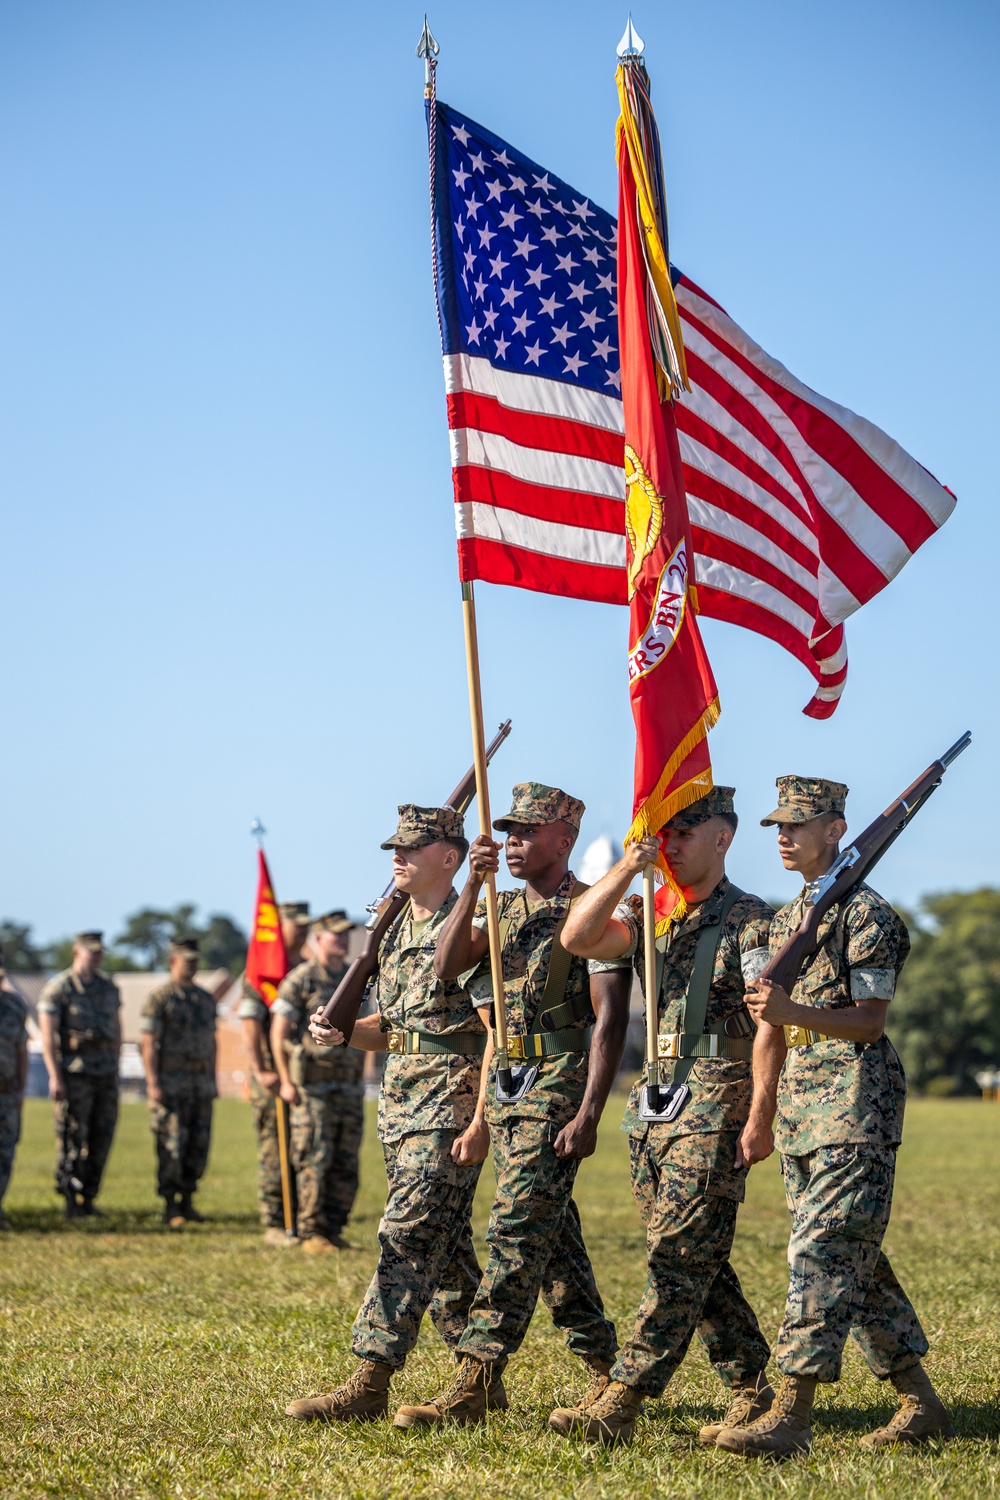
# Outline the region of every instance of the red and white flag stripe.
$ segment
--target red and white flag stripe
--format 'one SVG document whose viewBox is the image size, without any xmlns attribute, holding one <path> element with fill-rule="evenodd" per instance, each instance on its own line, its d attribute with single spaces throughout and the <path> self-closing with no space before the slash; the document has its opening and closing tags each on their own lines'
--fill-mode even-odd
<svg viewBox="0 0 1000 1500">
<path fill-rule="evenodd" d="M 819 683 L 806 712 L 817 718 L 833 713 L 848 671 L 842 622 L 886 585 L 953 510 L 955 498 L 879 428 L 807 388 L 749 338 L 713 300 L 683 276 L 676 287 L 692 389 L 674 405 L 695 551 L 700 612 L 759 632 L 775 640 L 803 662 Z M 603 602 L 626 604 L 622 406 L 619 398 L 561 380 L 497 368 L 485 357 L 463 353 L 444 356 L 462 576 Z"/>
</svg>

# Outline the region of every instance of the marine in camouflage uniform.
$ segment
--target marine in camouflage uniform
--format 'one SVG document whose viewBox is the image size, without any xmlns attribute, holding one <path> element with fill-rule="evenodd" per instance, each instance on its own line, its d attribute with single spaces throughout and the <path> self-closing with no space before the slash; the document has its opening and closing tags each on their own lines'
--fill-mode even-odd
<svg viewBox="0 0 1000 1500">
<path fill-rule="evenodd" d="M 771 985 L 772 998 L 749 1001 L 763 1023 L 761 1046 L 773 1036 L 785 1058 L 777 1084 L 775 1132 L 792 1226 L 788 1252 L 790 1279 L 784 1318 L 778 1337 L 777 1364 L 785 1379 L 772 1411 L 740 1432 L 722 1431 L 717 1443 L 730 1451 L 784 1453 L 805 1450 L 810 1442 L 809 1414 L 816 1384 L 838 1381 L 846 1338 L 852 1334 L 875 1377 L 893 1382 L 904 1400 L 894 1422 L 863 1440 L 872 1445 L 955 1435 L 949 1418 L 919 1363 L 929 1346 L 916 1314 L 881 1247 L 890 1216 L 896 1153 L 901 1141 L 906 1085 L 900 1061 L 882 1026 L 910 945 L 905 925 L 884 898 L 863 883 L 843 902 L 832 906 L 820 923 L 818 947 L 804 962 L 790 998 Z M 815 880 L 833 864 L 842 832 L 847 786 L 822 779 L 790 776 L 778 778 L 779 806 L 761 824 L 779 826 L 779 850 L 798 835 L 799 845 L 783 852 L 784 862 Z M 837 1012 L 870 1008 L 880 1001 L 869 1039 L 851 1040 L 827 1034 Z M 809 885 L 772 920 L 769 942 L 773 956 L 801 925 Z M 811 868 L 800 851 L 819 839 L 821 857 Z M 782 1037 L 777 1018 L 788 1016 Z"/>
<path fill-rule="evenodd" d="M 344 974 L 344 965 L 332 969 L 313 957 L 292 970 L 282 982 L 272 1008 L 272 1045 L 285 1089 L 296 1097 L 290 1108 L 291 1153 L 297 1188 L 297 1233 L 309 1254 L 337 1249 L 340 1233 L 349 1217 L 357 1193 L 359 1177 L 359 1157 L 363 1128 L 363 1057 L 357 1050 L 318 1046 L 307 1028 L 313 1012 L 330 999 Z M 340 937 L 353 925 L 341 913 L 330 913 L 314 922 L 310 930 L 318 946 L 324 934 Z"/>
<path fill-rule="evenodd" d="M 275 1094 L 261 1082 L 261 1075 L 278 1077 L 270 1042 L 270 1008 L 258 991 L 244 976 L 237 1015 L 241 1021 L 251 1054 L 250 1100 L 257 1141 L 259 1214 L 267 1243 L 279 1246 L 296 1243 L 286 1239 Z M 279 903 L 278 911 L 290 968 L 297 966 L 309 923 L 309 905 L 305 902 Z M 295 1185 L 292 1164 L 289 1158 L 289 1169 L 293 1224 L 295 1216 Z"/>
<path fill-rule="evenodd" d="M 9 1228 L 9 1222 L 3 1215 L 2 1204 L 9 1184 L 16 1147 L 20 1133 L 23 1097 L 27 1071 L 26 1025 L 27 1007 L 20 995 L 9 986 L 4 973 L 0 968 L 0 1228 Z"/>
<path fill-rule="evenodd" d="M 94 1205 L 113 1138 L 118 1112 L 118 1059 L 120 1047 L 120 995 L 113 981 L 97 967 L 104 946 L 101 932 L 87 931 L 75 936 L 73 967 L 50 980 L 42 991 L 37 1008 L 52 1097 L 57 1101 L 55 1116 L 57 1141 L 56 1188 L 65 1197 L 67 1218 L 95 1214 Z"/>
<path fill-rule="evenodd" d="M 606 1316 L 583 1237 L 579 1213 L 572 1194 L 580 1156 L 557 1151 L 556 1144 L 580 1114 L 588 1082 L 590 1037 L 595 1021 L 587 963 L 556 949 L 556 939 L 575 895 L 585 889 L 565 866 L 585 808 L 581 801 L 535 781 L 515 786 L 511 813 L 494 821 L 494 828 L 510 834 L 506 855 L 513 874 L 519 873 L 523 850 L 537 831 L 569 834 L 561 861 L 564 877 L 549 897 L 529 906 L 528 888 L 499 892 L 503 980 L 511 1060 L 522 1057 L 538 1069 L 535 1081 L 514 1103 L 496 1102 L 496 1057 L 491 1058 L 485 1092 L 485 1112 L 490 1131 L 496 1188 L 487 1234 L 488 1262 L 457 1349 L 462 1361 L 454 1387 L 426 1405 L 399 1409 L 396 1426 L 428 1425 L 445 1420 L 480 1421 L 490 1406 L 490 1392 L 526 1334 L 540 1294 L 569 1349 L 586 1363 L 593 1383 L 603 1383 L 618 1346 L 614 1325 Z M 627 1019 L 627 982 L 618 985 L 619 1012 L 610 1022 L 602 1056 L 609 1088 L 619 1064 Z M 483 878 L 472 869 L 463 897 L 481 950 L 487 921 L 484 902 L 470 910 Z M 565 981 L 561 994 L 546 998 L 547 1027 L 540 1019 L 547 977 L 558 950 L 565 956 Z M 482 1007 L 493 999 L 487 959 L 469 986 Z M 458 931 L 458 919 L 469 920 L 458 910 L 451 919 Z M 599 1119 L 607 1088 L 595 1112 Z"/>
<path fill-rule="evenodd" d="M 287 1413 L 301 1419 L 345 1420 L 386 1415 L 389 1379 L 405 1364 L 426 1311 L 447 1346 L 455 1351 L 482 1275 L 473 1244 L 470 1214 L 483 1160 L 456 1160 L 456 1155 L 480 1155 L 466 1135 L 477 1111 L 486 1029 L 463 981 L 436 978 L 433 963 L 438 934 L 459 899 L 450 882 L 467 849 L 461 814 L 449 808 L 427 808 L 401 804 L 397 832 L 380 847 L 395 850 L 394 871 L 397 885 L 421 912 L 434 912 L 416 922 L 410 906 L 382 942 L 375 991 L 377 1013 L 355 1024 L 353 1045 L 387 1053 L 379 1100 L 378 1129 L 386 1165 L 388 1196 L 378 1232 L 379 1261 L 353 1327 L 352 1348 L 361 1364 L 348 1381 L 329 1394 L 291 1403 Z"/>
<path fill-rule="evenodd" d="M 734 788 L 718 786 L 671 819 L 664 830 L 666 859 L 671 860 L 671 832 L 678 843 L 697 828 L 705 882 L 716 885 L 657 941 L 663 968 L 657 1006 L 660 1056 L 687 1059 L 676 1066 L 677 1083 L 686 1082 L 690 1095 L 673 1122 L 640 1118 L 642 1079 L 633 1086 L 621 1129 L 629 1136 L 632 1190 L 647 1231 L 648 1277 L 634 1327 L 611 1371 L 611 1386 L 590 1406 L 555 1410 L 549 1424 L 563 1435 L 579 1432 L 598 1441 L 628 1441 L 644 1398 L 661 1396 L 697 1332 L 719 1377 L 731 1392 L 729 1417 L 766 1410 L 772 1394 L 763 1374 L 770 1351 L 729 1260 L 739 1205 L 744 1199 L 746 1171 L 734 1166 L 737 1144 L 750 1108 L 752 1031 L 744 1000 L 746 986 L 765 964 L 771 907 L 756 896 L 737 891 L 724 873 L 725 852 L 735 828 Z M 643 900 L 635 895 L 614 908 L 607 941 L 631 958 L 644 984 Z M 645 842 L 632 848 L 590 894 L 606 911 L 646 863 Z M 693 1034 L 687 1005 L 698 953 L 710 944 L 701 964 L 711 964 L 704 1021 Z M 713 1443 L 722 1423 L 703 1427 L 700 1441 Z"/>
<path fill-rule="evenodd" d="M 206 1168 L 210 1146 L 213 1103 L 216 1096 L 216 999 L 193 981 L 199 962 L 198 943 L 191 938 L 172 942 L 170 952 L 171 980 L 148 994 L 140 1013 L 140 1042 L 146 1067 L 151 1127 L 157 1152 L 157 1191 L 164 1201 L 164 1220 L 173 1227 L 202 1220 L 193 1206 L 191 1201 Z"/>
</svg>

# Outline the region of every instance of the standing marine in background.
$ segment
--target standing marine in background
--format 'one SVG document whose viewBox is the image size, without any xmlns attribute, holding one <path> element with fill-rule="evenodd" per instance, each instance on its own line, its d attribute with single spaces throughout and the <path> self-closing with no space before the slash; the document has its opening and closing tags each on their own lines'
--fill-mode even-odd
<svg viewBox="0 0 1000 1500">
<path fill-rule="evenodd" d="M 482 1422 L 491 1406 L 506 1406 L 501 1378 L 509 1358 L 522 1344 L 540 1294 L 572 1352 L 585 1364 L 593 1390 L 604 1386 L 617 1348 L 614 1324 L 606 1317 L 585 1244 L 572 1189 L 581 1159 L 595 1152 L 600 1117 L 621 1061 L 628 1019 L 629 965 L 590 978 L 586 962 L 569 955 L 558 939 L 573 900 L 586 890 L 568 869 L 585 804 L 557 789 L 533 781 L 515 786 L 510 814 L 493 822 L 506 836 L 506 858 L 511 874 L 526 886 L 499 893 L 502 976 L 509 1032 L 509 1057 L 537 1069 L 535 1079 L 514 1103 L 497 1102 L 493 1038 L 488 1042 L 475 1123 L 487 1120 L 492 1144 L 496 1191 L 487 1233 L 488 1261 L 458 1346 L 459 1368 L 452 1386 L 425 1405 L 400 1407 L 394 1422 L 399 1427 Z M 489 959 L 485 907 L 478 900 L 487 871 L 498 869 L 500 846 L 483 835 L 470 848 L 470 874 L 438 937 L 434 966 L 439 979 L 453 980 Z M 491 1024 L 492 981 L 481 973 L 472 982 L 484 1019 Z"/>
<path fill-rule="evenodd" d="M 617 1356 L 608 1388 L 591 1403 L 552 1412 L 549 1424 L 557 1431 L 607 1443 L 630 1441 L 645 1398 L 661 1396 L 697 1332 L 731 1399 L 725 1420 L 702 1428 L 698 1440 L 712 1444 L 722 1427 L 752 1420 L 769 1408 L 774 1395 L 764 1374 L 770 1351 L 729 1259 L 747 1171 L 736 1147 L 750 1111 L 752 1027 L 745 1003 L 745 989 L 766 963 L 770 905 L 732 885 L 725 872 L 725 859 L 737 828 L 733 788 L 719 786 L 670 819 L 660 835 L 631 844 L 615 868 L 580 898 L 567 922 L 563 940 L 571 950 L 598 962 L 632 957 L 644 982 L 642 897 L 621 901 L 633 879 L 658 858 L 659 846 L 687 904 L 686 914 L 657 939 L 659 1056 L 674 1059 L 673 1080 L 691 1091 L 679 1114 L 671 1122 L 642 1119 L 640 1084 L 633 1087 L 622 1128 L 629 1137 L 632 1189 L 646 1228 L 648 1276 L 633 1331 Z"/>
<path fill-rule="evenodd" d="M 315 919 L 309 931 L 310 958 L 291 971 L 282 982 L 271 1010 L 271 1047 L 279 1077 L 281 1098 L 290 1106 L 291 1150 L 297 1189 L 297 1231 L 305 1253 L 330 1253 L 345 1247 L 340 1235 L 353 1207 L 359 1180 L 359 1157 L 363 1128 L 363 1053 L 352 1048 L 321 1046 L 307 1029 L 313 1012 L 331 998 L 346 970 L 347 936 L 353 925 L 342 910 Z"/>
<path fill-rule="evenodd" d="M 380 847 L 393 850 L 393 875 L 397 889 L 409 895 L 409 907 L 382 942 L 375 993 L 378 1012 L 356 1022 L 350 1045 L 387 1055 L 380 1093 L 378 1129 L 386 1164 L 388 1195 L 378 1232 L 379 1261 L 354 1325 L 351 1348 L 360 1363 L 348 1380 L 330 1393 L 289 1404 L 286 1413 L 301 1420 L 373 1420 L 387 1415 L 389 1384 L 414 1346 L 425 1311 L 450 1350 L 456 1351 L 482 1274 L 472 1240 L 471 1209 L 490 1134 L 477 1111 L 486 1028 L 462 979 L 439 979 L 432 968 L 438 935 L 458 900 L 452 879 L 468 850 L 461 814 L 453 810 L 401 804 L 397 832 Z M 343 1033 L 312 1019 L 313 1038 L 324 1044 L 343 1044 Z M 491 1406 L 507 1404 L 499 1381 L 493 1386 Z"/>
<path fill-rule="evenodd" d="M 142 1008 L 139 1026 L 141 1051 L 146 1074 L 150 1117 L 157 1153 L 157 1191 L 164 1201 L 163 1219 L 173 1229 L 190 1222 L 204 1222 L 191 1201 L 207 1165 L 216 1085 L 216 1000 L 207 990 L 193 983 L 200 962 L 197 940 L 188 938 L 172 941 L 169 953 L 170 981 L 150 992 Z"/>
<path fill-rule="evenodd" d="M 280 1079 L 271 1048 L 270 1030 L 271 1012 L 263 997 L 244 976 L 238 1014 L 251 1065 L 250 1099 L 258 1145 L 258 1202 L 265 1243 L 278 1248 L 293 1246 L 298 1242 L 285 1234 L 277 1121 L 275 1099 L 279 1091 Z M 309 928 L 309 905 L 306 901 L 279 904 L 278 913 L 289 972 L 300 963 Z M 293 1221 L 295 1204 L 295 1184 L 289 1152 L 289 1171 Z"/>
<path fill-rule="evenodd" d="M 75 935 L 71 967 L 48 982 L 41 993 L 37 1008 L 50 1096 L 56 1103 L 55 1119 L 57 1140 L 56 1189 L 64 1197 L 66 1217 L 71 1219 L 98 1214 L 94 1205 L 115 1131 L 119 1101 L 120 995 L 115 983 L 99 968 L 104 951 L 102 932 L 89 930 Z"/>
<path fill-rule="evenodd" d="M 16 1146 L 20 1135 L 21 1120 L 28 1065 L 26 1019 L 28 1006 L 9 983 L 2 967 L 3 954 L 0 950 L 0 1230 L 11 1229 L 10 1221 L 3 1215 L 2 1205 L 10 1179 Z"/>
<path fill-rule="evenodd" d="M 763 1160 L 777 1143 L 792 1226 L 788 1250 L 790 1281 L 776 1355 L 783 1382 L 770 1411 L 745 1427 L 721 1430 L 716 1446 L 738 1454 L 783 1456 L 810 1449 L 810 1416 L 817 1384 L 839 1381 L 843 1348 L 851 1333 L 875 1377 L 895 1386 L 901 1402 L 891 1422 L 860 1439 L 869 1448 L 954 1437 L 951 1419 L 920 1363 L 929 1346 L 915 1312 L 881 1248 L 890 1216 L 896 1154 L 901 1138 L 906 1086 L 901 1062 L 884 1032 L 889 1004 L 911 944 L 904 923 L 883 897 L 862 883 L 846 901 L 833 905 L 820 923 L 818 948 L 805 960 L 791 996 L 773 982 L 760 979 L 748 994 L 748 1006 L 759 1026 L 754 1053 L 754 1098 L 742 1148 L 749 1160 Z M 773 917 L 769 949 L 775 954 L 801 924 L 809 884 L 830 870 L 845 832 L 846 785 L 817 778 L 786 776 L 778 779 L 779 805 L 761 824 L 778 828 L 778 850 L 785 868 L 803 874 L 807 888 Z"/>
</svg>

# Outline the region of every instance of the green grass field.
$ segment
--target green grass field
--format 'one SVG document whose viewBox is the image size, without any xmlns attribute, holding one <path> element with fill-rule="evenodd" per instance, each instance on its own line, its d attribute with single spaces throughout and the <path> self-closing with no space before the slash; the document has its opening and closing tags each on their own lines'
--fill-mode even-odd
<svg viewBox="0 0 1000 1500">
<path fill-rule="evenodd" d="M 781 1496 L 950 1497 L 1000 1494 L 998 1389 L 1000 1385 L 1000 1109 L 980 1102 L 916 1101 L 909 1110 L 887 1250 L 920 1312 L 932 1344 L 928 1367 L 953 1409 L 960 1439 L 940 1450 L 871 1454 L 857 1448 L 857 1436 L 889 1415 L 892 1394 L 869 1377 L 858 1354 L 848 1350 L 844 1382 L 819 1396 L 813 1456 L 779 1466 L 744 1462 L 694 1444 L 698 1425 L 721 1405 L 721 1389 L 700 1350 L 693 1350 L 661 1403 L 650 1403 L 633 1447 L 611 1453 L 563 1441 L 545 1428 L 548 1411 L 580 1390 L 580 1375 L 541 1309 L 507 1375 L 512 1410 L 481 1430 L 399 1434 L 388 1423 L 338 1428 L 299 1426 L 280 1415 L 288 1398 L 326 1389 L 351 1367 L 350 1326 L 371 1272 L 384 1182 L 372 1116 L 366 1141 L 362 1192 L 348 1236 L 358 1248 L 333 1259 L 263 1249 L 255 1220 L 253 1132 L 248 1108 L 232 1100 L 219 1103 L 211 1164 L 199 1202 L 212 1221 L 179 1234 L 162 1229 L 153 1188 L 153 1149 L 142 1105 L 124 1105 L 101 1201 L 108 1219 L 66 1226 L 53 1187 L 51 1106 L 30 1100 L 7 1209 L 19 1232 L 0 1238 L 0 1495 L 23 1497 L 297 1497 L 540 1497 Z M 644 1277 L 643 1238 L 628 1187 L 627 1156 L 615 1098 L 597 1155 L 580 1169 L 578 1196 L 600 1286 L 622 1337 L 627 1335 Z M 784 1295 L 787 1221 L 775 1160 L 754 1169 L 733 1258 L 766 1332 L 777 1331 Z M 394 1390 L 399 1402 L 426 1399 L 447 1378 L 451 1364 L 427 1325 L 423 1337 Z M 484 1227 L 493 1177 L 486 1168 L 477 1202 L 478 1230 Z"/>
</svg>

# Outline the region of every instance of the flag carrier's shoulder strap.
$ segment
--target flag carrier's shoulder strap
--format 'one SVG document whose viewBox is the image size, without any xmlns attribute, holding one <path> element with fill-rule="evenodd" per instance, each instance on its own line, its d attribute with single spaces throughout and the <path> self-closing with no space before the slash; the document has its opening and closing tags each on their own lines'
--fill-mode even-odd
<svg viewBox="0 0 1000 1500">
<path fill-rule="evenodd" d="M 679 1029 L 684 1035 L 699 1036 L 704 1032 L 716 956 L 726 920 L 734 905 L 746 893 L 731 883 L 716 918 L 702 927 L 698 935 L 694 959 L 683 1004 L 683 1012 Z M 668 933 L 656 939 L 656 982 L 657 1006 L 662 988 Z M 674 1060 L 671 1082 L 675 1085 L 686 1081 L 696 1057 L 690 1055 Z"/>
<path fill-rule="evenodd" d="M 531 1034 L 557 1032 L 583 1018 L 589 1009 L 589 998 L 581 1004 L 564 1000 L 566 988 L 574 956 L 561 943 L 561 933 L 574 903 L 588 887 L 576 879 L 566 909 L 558 921 L 553 934 L 550 958 L 545 984 Z M 499 923 L 501 955 L 514 923 L 513 902 L 509 902 Z"/>
</svg>

